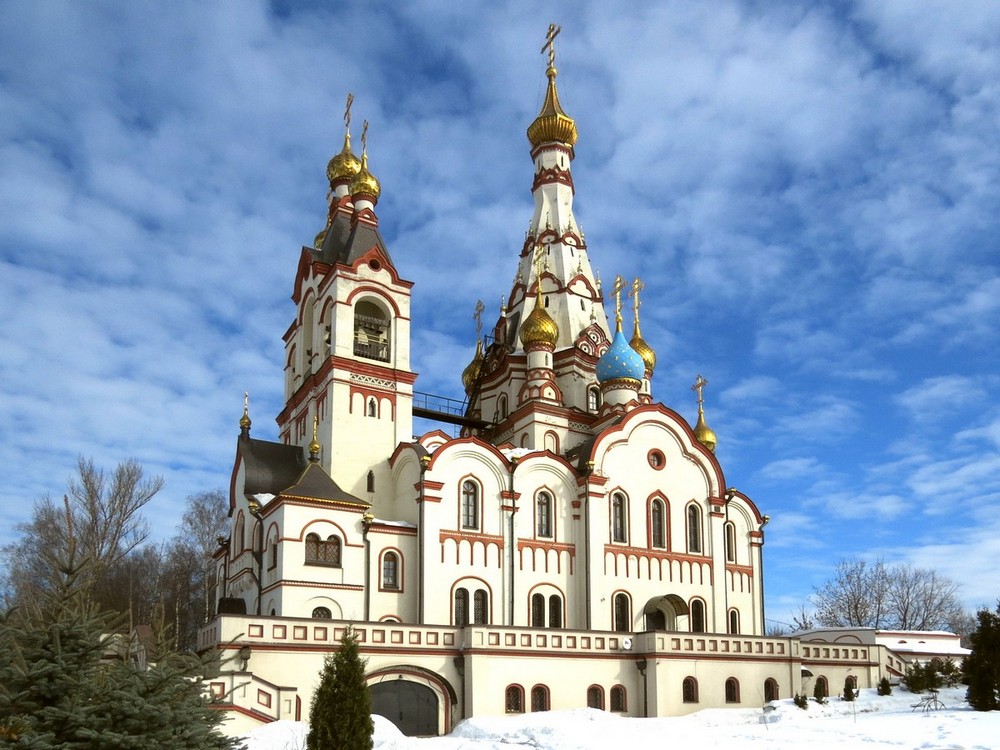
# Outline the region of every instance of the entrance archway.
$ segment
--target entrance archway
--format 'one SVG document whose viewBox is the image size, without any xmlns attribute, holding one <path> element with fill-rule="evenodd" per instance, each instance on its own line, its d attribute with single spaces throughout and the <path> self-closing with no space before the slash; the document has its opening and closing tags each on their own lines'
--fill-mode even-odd
<svg viewBox="0 0 1000 750">
<path fill-rule="evenodd" d="M 439 698 L 429 686 L 406 680 L 401 678 L 386 680 L 370 685 L 372 712 L 388 719 L 406 736 L 438 736 Z"/>
<path fill-rule="evenodd" d="M 690 614 L 687 603 L 675 594 L 667 595 L 654 597 L 647 602 L 643 610 L 645 626 L 645 630 L 670 631 L 678 630 L 676 618 Z"/>
</svg>

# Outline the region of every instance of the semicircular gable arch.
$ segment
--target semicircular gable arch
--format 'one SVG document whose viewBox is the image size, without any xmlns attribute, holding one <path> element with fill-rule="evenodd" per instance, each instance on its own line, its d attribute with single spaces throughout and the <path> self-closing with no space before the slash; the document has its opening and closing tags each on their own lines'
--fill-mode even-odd
<svg viewBox="0 0 1000 750">
<path fill-rule="evenodd" d="M 722 497 L 726 485 L 723 471 L 715 455 L 696 440 L 692 428 L 682 416 L 661 404 L 650 404 L 635 408 L 617 424 L 608 428 L 597 436 L 592 445 L 589 458 L 597 467 L 601 466 L 603 458 L 615 448 L 630 443 L 638 430 L 652 426 L 658 426 L 674 440 L 682 457 L 692 462 L 704 476 L 708 497 Z"/>
</svg>

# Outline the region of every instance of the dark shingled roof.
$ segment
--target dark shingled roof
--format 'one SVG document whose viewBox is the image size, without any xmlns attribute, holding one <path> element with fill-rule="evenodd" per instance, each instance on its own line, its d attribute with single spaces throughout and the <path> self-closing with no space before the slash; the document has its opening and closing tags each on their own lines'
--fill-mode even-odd
<svg viewBox="0 0 1000 750">
<path fill-rule="evenodd" d="M 289 445 L 251 438 L 240 439 L 238 450 L 242 458 L 245 469 L 245 493 L 250 495 L 265 494 L 277 495 L 295 483 L 309 464 L 304 451 L 300 446 Z"/>
<path fill-rule="evenodd" d="M 342 490 L 319 464 L 308 461 L 303 447 L 249 438 L 240 438 L 238 450 L 245 466 L 245 494 L 252 495 L 263 494 L 282 495 L 314 500 L 340 502 L 368 507 L 370 504 Z"/>
<path fill-rule="evenodd" d="M 325 500 L 370 507 L 370 503 L 362 500 L 342 490 L 323 468 L 317 463 L 310 463 L 294 485 L 289 487 L 281 492 L 282 496 L 318 500 Z"/>
<path fill-rule="evenodd" d="M 344 213 L 338 212 L 326 234 L 321 250 L 311 249 L 314 260 L 333 265 L 337 263 L 351 265 L 374 246 L 377 246 L 390 266 L 394 266 L 387 248 L 377 228 L 363 222 L 358 222 L 352 228 L 350 220 Z"/>
</svg>

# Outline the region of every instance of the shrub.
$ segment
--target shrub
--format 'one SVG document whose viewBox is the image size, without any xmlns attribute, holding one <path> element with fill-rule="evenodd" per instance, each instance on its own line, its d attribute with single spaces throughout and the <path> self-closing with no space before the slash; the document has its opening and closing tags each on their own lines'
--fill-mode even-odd
<svg viewBox="0 0 1000 750">
<path fill-rule="evenodd" d="M 845 678 L 842 699 L 846 701 L 854 701 L 856 696 L 853 678 L 849 676 Z"/>
<path fill-rule="evenodd" d="M 813 696 L 817 703 L 822 704 L 827 704 L 827 693 L 825 681 L 817 679 L 813 692 Z"/>
<path fill-rule="evenodd" d="M 940 688 L 944 681 L 941 675 L 938 671 L 938 667 L 933 662 L 929 662 L 925 664 L 917 663 L 912 664 L 907 667 L 906 674 L 903 679 L 909 692 L 920 693 L 928 690 Z"/>
<path fill-rule="evenodd" d="M 807 696 L 796 693 L 793 698 L 793 703 L 801 709 L 806 710 L 808 709 L 808 701 Z"/>
<path fill-rule="evenodd" d="M 883 696 L 887 696 L 892 694 L 892 688 L 887 677 L 882 677 L 877 687 L 877 691 L 878 695 Z"/>
</svg>

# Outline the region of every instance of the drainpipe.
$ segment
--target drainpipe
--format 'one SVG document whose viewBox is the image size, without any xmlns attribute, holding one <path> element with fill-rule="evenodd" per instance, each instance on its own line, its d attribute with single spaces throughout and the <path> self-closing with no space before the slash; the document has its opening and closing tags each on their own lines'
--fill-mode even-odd
<svg viewBox="0 0 1000 750">
<path fill-rule="evenodd" d="M 765 621 L 764 588 L 763 559 L 763 549 L 764 543 L 763 530 L 770 520 L 770 516 L 764 514 L 760 529 L 762 535 L 758 554 L 760 572 L 759 579 L 760 593 L 761 631 L 761 635 L 765 635 L 766 629 Z"/>
<path fill-rule="evenodd" d="M 589 460 L 586 465 L 585 483 L 584 510 L 585 536 L 584 540 L 585 602 L 585 627 L 587 631 L 591 629 L 591 548 L 590 525 L 590 504 L 589 479 L 594 470 L 595 464 L 593 460 Z"/>
<path fill-rule="evenodd" d="M 424 478 L 431 459 L 431 455 L 422 455 L 420 459 L 420 478 L 418 520 L 418 584 L 417 588 L 418 616 L 417 621 L 419 625 L 424 625 L 424 578 L 425 574 L 424 543 L 426 532 L 424 521 L 425 493 Z"/>
<path fill-rule="evenodd" d="M 514 473 L 519 461 L 515 455 L 510 458 L 509 479 L 509 487 L 511 508 L 508 518 L 508 535 L 509 543 L 508 556 L 509 582 L 508 605 L 508 626 L 514 626 L 514 615 L 515 593 L 514 581 L 515 571 L 515 531 L 514 526 L 516 507 L 516 501 L 514 495 Z"/>
<path fill-rule="evenodd" d="M 725 502 L 724 509 L 723 542 L 723 555 L 724 565 L 723 569 L 724 595 L 724 604 L 725 610 L 724 615 L 726 628 L 726 632 L 730 634 L 730 623 L 728 607 L 728 585 L 725 568 L 728 561 L 728 527 L 729 519 L 728 515 L 729 505 L 736 492 L 735 488 L 731 487 L 725 490 L 724 497 Z M 735 537 L 734 540 L 734 563 L 736 562 L 735 557 Z"/>
<path fill-rule="evenodd" d="M 367 510 L 362 517 L 362 529 L 364 545 L 365 557 L 364 596 L 364 621 L 370 621 L 371 583 L 371 569 L 370 540 L 368 534 L 374 518 L 373 514 Z"/>
</svg>

